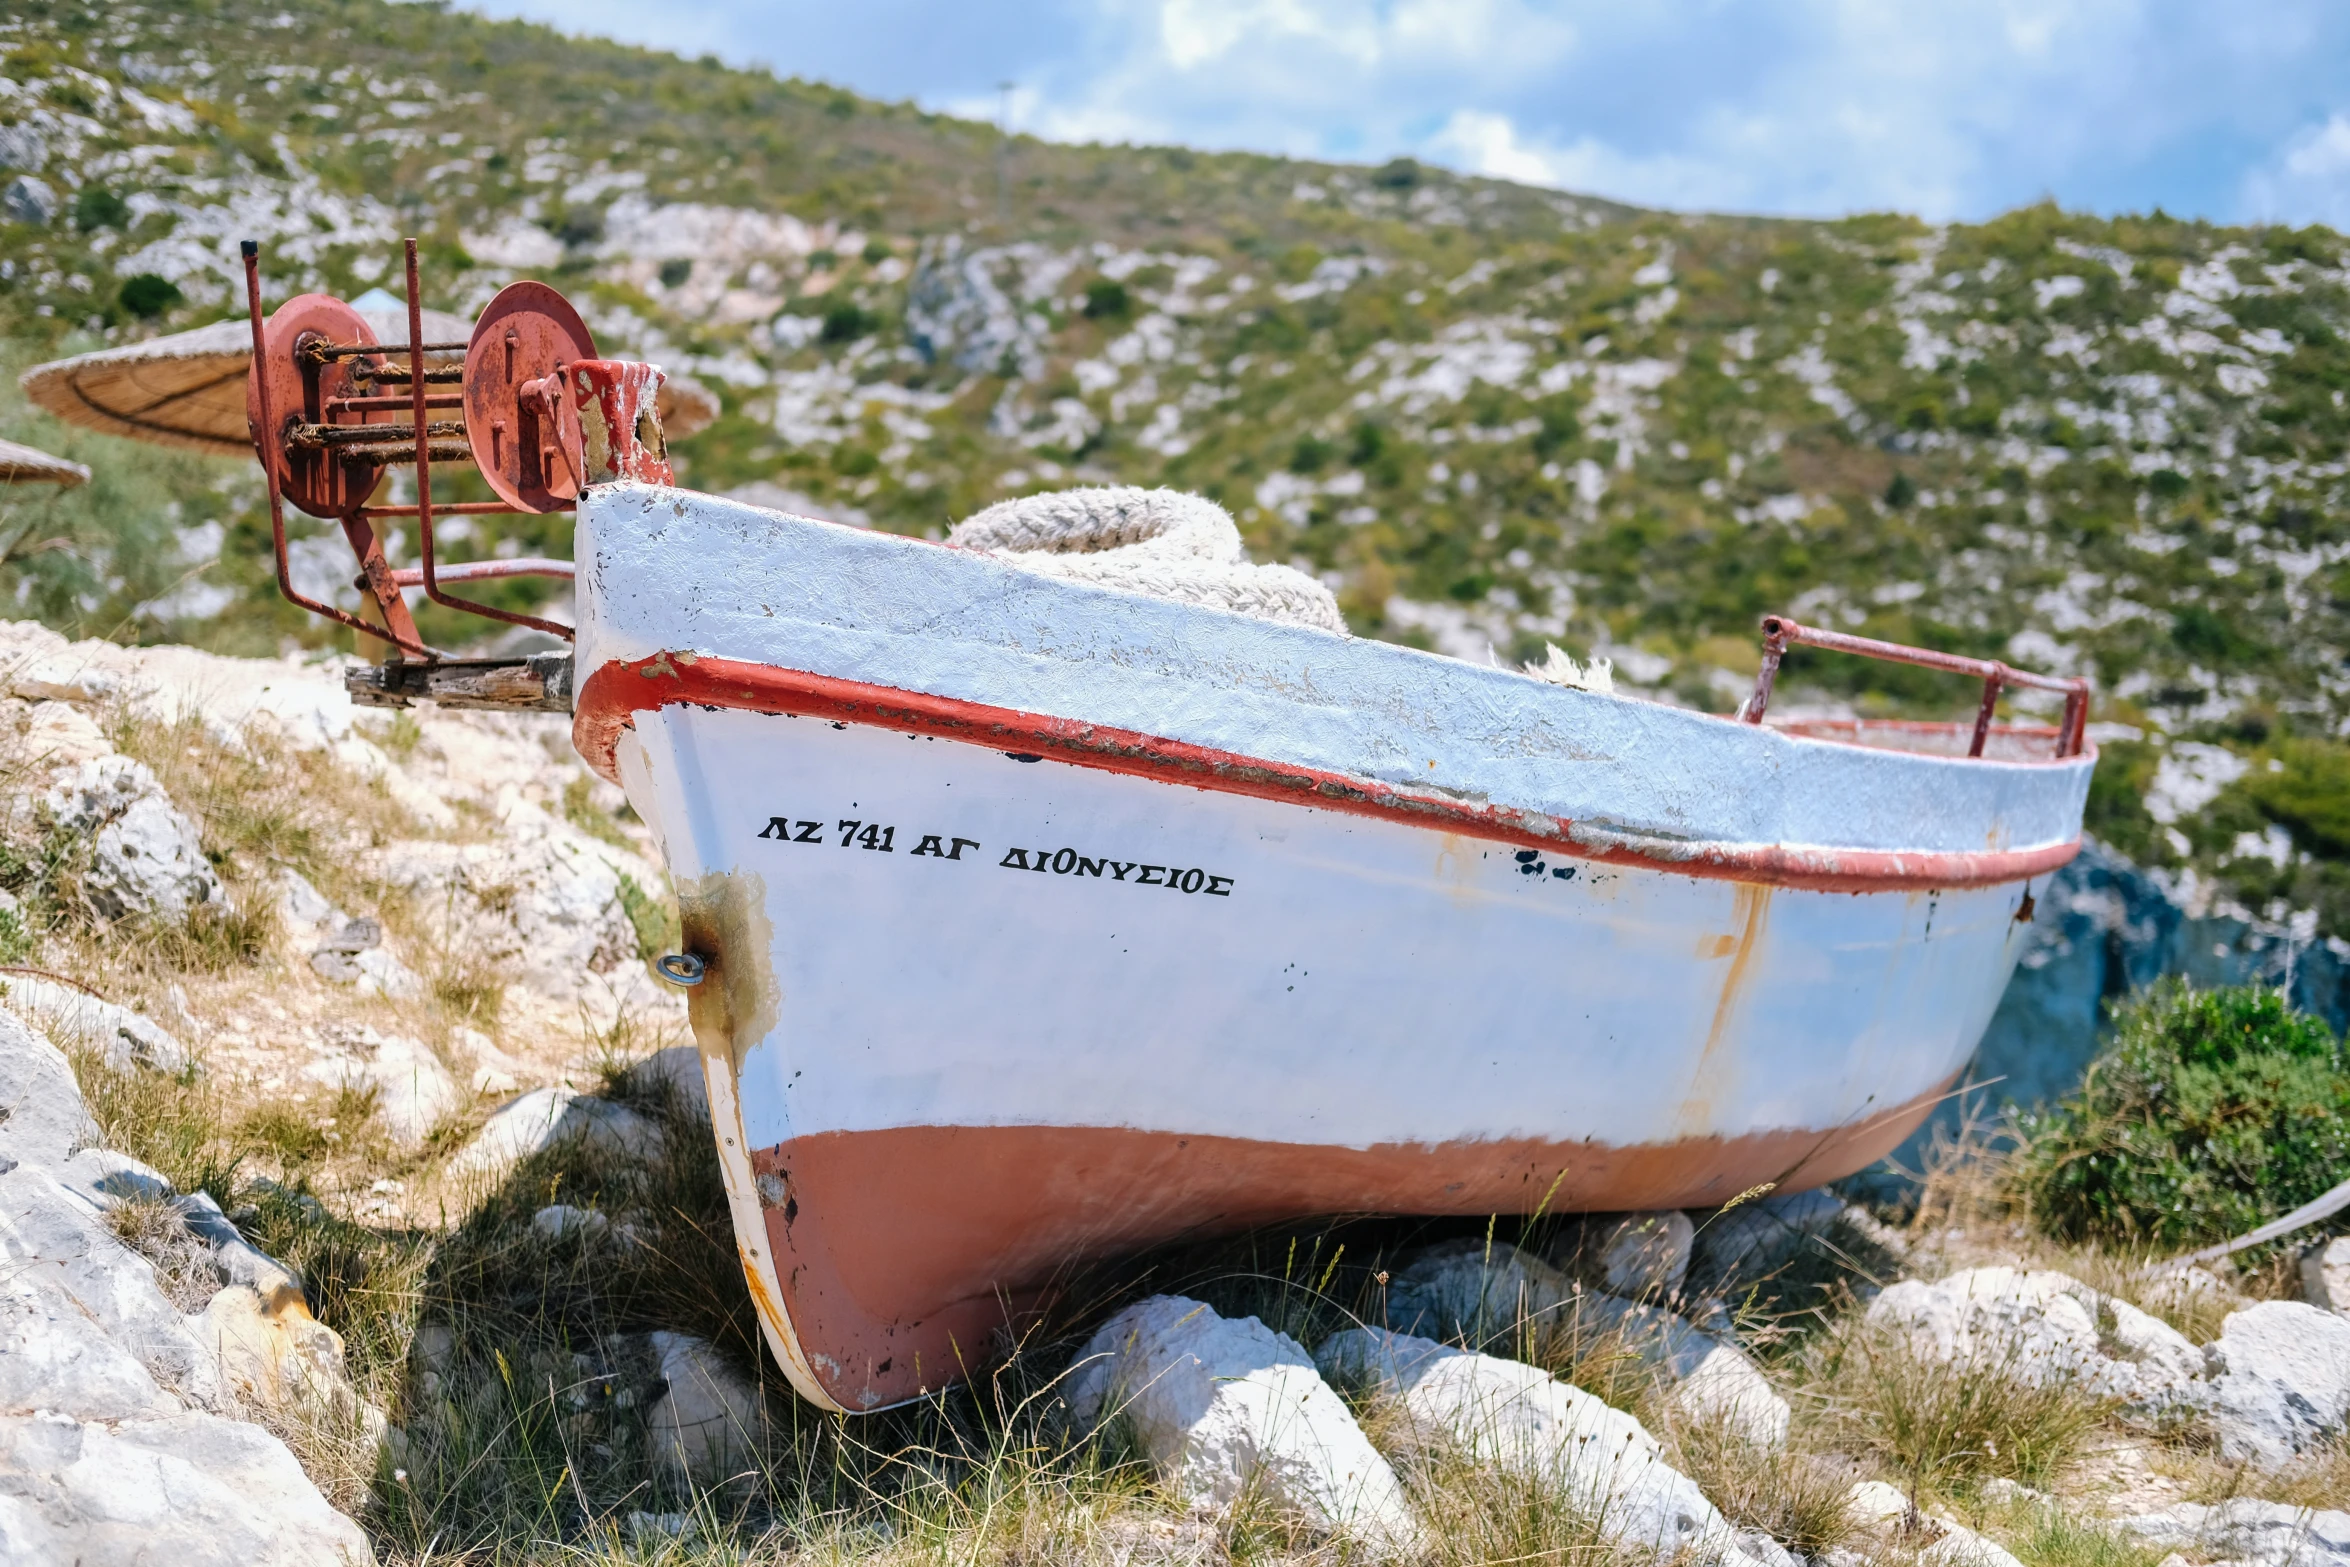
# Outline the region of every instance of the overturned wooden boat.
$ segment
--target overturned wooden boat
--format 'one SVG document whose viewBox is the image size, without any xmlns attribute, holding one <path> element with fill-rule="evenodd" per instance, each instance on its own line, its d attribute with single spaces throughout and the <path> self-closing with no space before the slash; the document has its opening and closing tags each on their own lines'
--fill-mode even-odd
<svg viewBox="0 0 2350 1567">
<path fill-rule="evenodd" d="M 1894 1147 L 1954 1084 L 2008 982 L 2040 882 L 2075 853 L 2091 766 L 2084 684 L 1767 620 L 1762 679 L 1739 716 L 1717 717 L 1034 570 L 1016 560 L 784 515 L 674 487 L 629 407 L 536 476 L 587 463 L 577 505 L 574 743 L 654 827 L 678 892 L 687 939 L 661 967 L 687 985 L 744 1264 L 772 1347 L 800 1392 L 828 1409 L 878 1410 L 967 1376 L 1070 1265 L 1215 1231 L 1334 1213 L 1488 1214 L 1708 1206 L 1767 1183 L 1796 1190 L 1858 1171 Z M 1779 653 L 1798 642 L 1945 668 L 1985 682 L 1973 723 L 1763 723 Z M 2017 684 L 2064 694 L 2054 727 L 1995 723 L 1999 692 Z M 411 654 L 405 672 L 366 677 L 381 699 L 453 688 L 455 667 Z M 560 446 L 565 415 L 627 377 L 604 368 L 534 425 Z"/>
</svg>

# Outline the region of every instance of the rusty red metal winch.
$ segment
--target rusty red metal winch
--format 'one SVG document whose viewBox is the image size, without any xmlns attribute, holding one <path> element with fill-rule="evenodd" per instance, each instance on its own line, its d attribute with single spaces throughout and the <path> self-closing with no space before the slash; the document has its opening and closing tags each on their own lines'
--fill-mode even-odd
<svg viewBox="0 0 2350 1567">
<path fill-rule="evenodd" d="M 432 603 L 572 640 L 571 626 L 454 595 L 443 584 L 517 577 L 571 578 L 571 563 L 534 557 L 441 565 L 436 546 L 435 519 L 468 514 L 540 514 L 574 508 L 583 489 L 598 481 L 674 482 L 655 405 L 664 374 L 653 364 L 598 357 L 590 330 L 571 303 L 544 282 L 516 281 L 490 300 L 465 343 L 424 342 L 416 242 L 404 246 L 408 341 L 386 346 L 354 307 L 329 295 L 302 294 L 263 314 L 257 243 L 241 245 L 253 339 L 253 372 L 247 380 L 247 419 L 267 488 L 278 587 L 289 602 L 391 647 L 383 667 L 353 672 L 350 686 L 358 700 L 396 706 L 426 694 L 453 705 L 570 707 L 567 657 L 461 661 L 425 644 L 401 590 L 419 586 Z M 340 524 L 360 570 L 355 585 L 376 614 L 373 619 L 303 595 L 292 582 L 285 523 L 286 505 Z M 433 465 L 474 465 L 496 500 L 435 504 Z M 378 519 L 411 515 L 418 520 L 418 566 L 402 569 L 388 564 L 377 529 Z M 376 501 L 388 469 L 412 464 L 416 499 L 408 504 Z"/>
</svg>

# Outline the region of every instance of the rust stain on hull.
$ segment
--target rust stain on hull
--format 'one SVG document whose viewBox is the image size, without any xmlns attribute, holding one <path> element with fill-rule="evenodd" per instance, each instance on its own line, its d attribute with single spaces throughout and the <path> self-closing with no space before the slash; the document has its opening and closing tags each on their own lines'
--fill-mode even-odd
<svg viewBox="0 0 2350 1567">
<path fill-rule="evenodd" d="M 1709 1124 L 1724 1084 L 1719 1078 L 1723 1050 L 1741 1007 L 1750 974 L 1766 933 L 1773 890 L 1769 885 L 1742 883 L 1734 887 L 1733 933 L 1708 939 L 1701 946 L 1700 956 L 1728 959 L 1728 965 L 1703 1049 L 1691 1076 L 1688 1090 L 1676 1118 L 1677 1127 L 1693 1128 Z"/>
<path fill-rule="evenodd" d="M 852 1411 L 902 1402 L 964 1376 L 972 1356 L 1017 1328 L 1075 1263 L 1134 1253 L 1175 1240 L 1339 1213 L 1462 1215 L 1709 1206 L 1765 1181 L 1796 1191 L 1861 1170 L 1898 1144 L 1926 1115 L 1947 1086 L 1842 1128 L 1792 1130 L 1628 1147 L 1524 1141 L 1351 1149 L 1109 1128 L 924 1126 L 802 1137 L 753 1155 L 761 1175 L 787 1175 L 796 1213 L 770 1206 L 756 1216 L 794 1336 L 827 1399 Z"/>
<path fill-rule="evenodd" d="M 698 1049 L 707 1058 L 716 1057 L 730 1076 L 739 1071 L 745 1054 L 773 1032 L 781 1015 L 781 990 L 772 969 L 773 927 L 767 911 L 765 881 L 754 872 L 713 872 L 676 887 L 685 949 L 705 961 L 705 979 L 688 992 L 688 1005 Z"/>
</svg>

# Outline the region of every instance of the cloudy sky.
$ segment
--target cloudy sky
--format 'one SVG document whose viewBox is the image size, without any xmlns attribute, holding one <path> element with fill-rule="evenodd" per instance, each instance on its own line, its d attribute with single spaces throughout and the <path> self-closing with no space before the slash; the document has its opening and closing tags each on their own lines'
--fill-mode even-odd
<svg viewBox="0 0 2350 1567">
<path fill-rule="evenodd" d="M 2350 7 L 2339 0 L 1585 0 L 1030 0 L 471 0 L 477 9 L 844 85 L 865 94 L 994 119 L 1008 98 L 1014 128 L 1059 139 L 1175 143 L 1371 162 L 1406 153 L 1458 169 L 1666 207 L 1814 216 L 1888 208 L 1969 220 L 2051 196 L 2069 207 L 2350 226 Z"/>
</svg>

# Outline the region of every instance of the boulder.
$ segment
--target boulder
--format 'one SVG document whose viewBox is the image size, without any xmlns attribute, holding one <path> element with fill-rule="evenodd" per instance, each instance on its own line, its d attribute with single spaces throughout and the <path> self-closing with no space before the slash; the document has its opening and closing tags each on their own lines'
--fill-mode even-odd
<svg viewBox="0 0 2350 1567">
<path fill-rule="evenodd" d="M 636 933 L 622 896 L 623 877 L 649 895 L 666 885 L 661 872 L 630 851 L 599 840 L 519 797 L 501 799 L 498 836 L 483 842 L 404 841 L 369 856 L 367 869 L 445 921 L 442 937 L 452 950 L 468 952 L 541 996 L 569 1003 L 606 991 L 608 1004 L 623 1000 L 673 1004 L 639 957 Z M 599 975 L 591 989 L 583 990 L 583 975 Z"/>
<path fill-rule="evenodd" d="M 2305 1253 L 2300 1263 L 2305 1303 L 2338 1313 L 2350 1314 L 2350 1235 L 2331 1239 Z"/>
<path fill-rule="evenodd" d="M 2118 1400 L 2140 1419 L 2179 1420 L 2209 1407 L 2214 1396 L 2205 1355 L 2173 1328 L 2125 1301 L 2105 1296 L 2062 1273 L 1997 1266 L 1964 1270 L 1934 1283 L 1907 1279 L 1886 1288 L 1868 1308 L 1868 1322 L 1901 1335 L 1916 1354 L 1929 1359 L 1985 1364 L 2028 1386 L 2075 1382 L 2092 1394 Z"/>
<path fill-rule="evenodd" d="M 82 883 L 97 912 L 110 920 L 138 914 L 181 922 L 195 905 L 221 901 L 222 887 L 205 857 L 195 825 L 173 804 L 149 769 L 133 759 L 117 754 L 96 758 L 59 772 L 42 799 L 57 829 L 90 840 L 90 865 Z"/>
<path fill-rule="evenodd" d="M 1898 1560 L 1912 1560 L 1926 1567 L 2023 1567 L 2017 1558 L 1996 1543 L 1947 1517 L 1915 1510 L 1907 1493 L 1881 1480 L 1856 1483 L 1846 1497 L 1846 1513 L 1855 1527 L 1892 1547 L 1882 1554 Z M 1858 1560 L 1882 1559 L 1864 1554 L 1855 1555 Z"/>
<path fill-rule="evenodd" d="M 1593 1216 L 1566 1227 L 1552 1255 L 1554 1262 L 1569 1272 L 1581 1275 L 1607 1292 L 1624 1298 L 1657 1299 L 1678 1295 L 1690 1266 L 1693 1224 L 1687 1215 L 1675 1209 L 1651 1212 Z"/>
<path fill-rule="evenodd" d="M 290 1300 L 269 1298 L 248 1285 L 230 1285 L 219 1290 L 198 1316 L 194 1332 L 212 1353 L 228 1391 L 241 1403 L 261 1409 L 320 1408 L 352 1415 L 361 1403 L 347 1376 L 342 1338 L 313 1317 L 298 1292 Z"/>
<path fill-rule="evenodd" d="M 1380 1554 L 1405 1554 L 1419 1537 L 1398 1479 L 1300 1345 L 1253 1318 L 1225 1319 L 1200 1301 L 1160 1295 L 1124 1309 L 1102 1326 L 1079 1354 L 1065 1386 L 1072 1418 L 1087 1428 L 1117 1420 L 1189 1509 L 1222 1512 L 1247 1499 L 1272 1506 L 1318 1530 L 1349 1535 Z"/>
<path fill-rule="evenodd" d="M 60 767 L 79 764 L 112 753 L 115 748 L 92 717 L 64 701 L 46 700 L 31 705 L 21 737 L 22 754 L 54 771 Z"/>
<path fill-rule="evenodd" d="M 1809 1243 L 1839 1221 L 1847 1205 L 1830 1191 L 1814 1191 L 1768 1196 L 1704 1216 L 1695 1228 L 1688 1268 L 1689 1287 L 1701 1293 L 1735 1297 L 1784 1266 Z"/>
<path fill-rule="evenodd" d="M 0 1416 L 56 1411 L 87 1419 L 111 1420 L 179 1412 L 180 1402 L 162 1390 L 140 1360 L 108 1336 L 100 1322 L 56 1281 L 39 1273 L 0 1273 Z M 0 1494 L 7 1489 L 4 1475 L 0 1475 Z"/>
<path fill-rule="evenodd" d="M 91 1051 L 117 1072 L 140 1067 L 174 1074 L 189 1067 L 193 1057 L 175 1037 L 149 1017 L 64 984 L 34 976 L 10 975 L 0 979 L 0 1004 L 48 1032 L 54 1040 Z"/>
<path fill-rule="evenodd" d="M 741 1473 L 752 1461 L 762 1427 L 763 1407 L 759 1393 L 705 1341 L 685 1334 L 657 1331 L 647 1336 L 663 1389 L 645 1416 L 648 1438 L 664 1475 L 676 1484 L 716 1485 Z"/>
<path fill-rule="evenodd" d="M 529 1227 L 535 1235 L 550 1241 L 567 1236 L 579 1236 L 592 1239 L 605 1235 L 610 1230 L 610 1222 L 604 1213 L 569 1205 L 557 1204 L 542 1208 L 534 1214 Z"/>
<path fill-rule="evenodd" d="M 677 1110 L 701 1122 L 707 1122 L 710 1115 L 709 1094 L 700 1053 L 695 1046 L 688 1044 L 667 1047 L 634 1064 L 629 1070 L 630 1083 L 640 1092 L 648 1090 L 666 1093 Z"/>
<path fill-rule="evenodd" d="M 1395 1275 L 1388 1292 L 1387 1327 L 1408 1335 L 1456 1340 L 1472 1347 L 1514 1347 L 1521 1331 L 1566 1335 L 1593 1348 L 1611 1338 L 1655 1368 L 1673 1385 L 1672 1403 L 1691 1418 L 1722 1422 L 1748 1440 L 1773 1448 L 1784 1443 L 1790 1416 L 1787 1404 L 1747 1356 L 1725 1340 L 1702 1331 L 1672 1312 L 1585 1288 L 1558 1270 L 1513 1248 L 1470 1239 L 1431 1246 Z"/>
<path fill-rule="evenodd" d="M 376 1114 L 395 1142 L 410 1149 L 422 1144 L 435 1126 L 461 1109 L 468 1098 L 448 1069 L 426 1044 L 406 1035 L 380 1033 L 370 1027 L 344 1028 L 332 1031 L 333 1047 L 302 1069 L 307 1078 L 340 1089 L 372 1089 L 376 1095 Z"/>
<path fill-rule="evenodd" d="M 165 1389 L 198 1408 L 216 1408 L 222 1400 L 217 1360 L 159 1290 L 153 1267 L 119 1240 L 45 1170 L 20 1167 L 0 1176 L 0 1262 L 13 1277 L 42 1279 L 70 1298 Z"/>
<path fill-rule="evenodd" d="M 359 1528 L 331 1508 L 278 1437 L 226 1415 L 245 1397 L 287 1386 L 286 1347 L 315 1366 L 329 1351 L 339 1376 L 340 1341 L 309 1317 L 291 1273 L 249 1245 L 204 1194 L 177 1200 L 163 1175 L 132 1157 L 101 1149 L 69 1065 L 56 1048 L 3 1010 L 0 1017 L 0 1275 L 0 1562 L 171 1562 L 177 1566 L 372 1562 Z M 192 1255 L 220 1280 L 203 1310 L 184 1316 L 164 1297 L 154 1266 L 115 1237 L 106 1211 L 121 1201 L 176 1202 Z"/>
<path fill-rule="evenodd" d="M 2177 1503 L 2157 1511 L 2118 1519 L 2118 1526 L 2152 1547 L 2190 1551 L 2200 1558 L 2256 1563 L 2261 1567 L 2350 1567 L 2350 1511 L 2302 1509 L 2285 1503 L 2234 1497 L 2216 1505 Z"/>
<path fill-rule="evenodd" d="M 87 1146 L 51 1169 L 60 1186 L 96 1216 L 120 1201 L 169 1202 L 177 1196 L 171 1181 L 142 1161 L 110 1149 Z"/>
<path fill-rule="evenodd" d="M 357 1567 L 375 1560 L 363 1532 L 325 1502 L 283 1443 L 258 1426 L 199 1413 L 180 1413 L 99 1423 L 56 1412 L 0 1416 L 0 1556 L 25 1563 L 171 1563 L 173 1567 Z"/>
<path fill-rule="evenodd" d="M 2215 1417 L 2223 1457 L 2277 1465 L 2338 1438 L 2350 1417 L 2350 1319 L 2300 1302 L 2267 1301 L 2229 1315 L 2207 1355 L 2217 1379 Z"/>
<path fill-rule="evenodd" d="M 20 1164 L 47 1167 L 63 1164 L 76 1150 L 99 1142 L 98 1128 L 87 1113 L 72 1067 L 62 1052 L 7 1009 L 0 1007 L 0 1172 Z"/>
<path fill-rule="evenodd" d="M 55 214 L 58 205 L 55 190 L 46 182 L 32 175 L 19 175 L 0 188 L 0 211 L 12 221 L 34 226 L 46 226 Z"/>
<path fill-rule="evenodd" d="M 1361 1389 L 1396 1408 L 1414 1445 L 1451 1448 L 1477 1464 L 1545 1478 L 1559 1486 L 1576 1510 L 1596 1520 L 1608 1540 L 1641 1556 L 1731 1563 L 1747 1561 L 1733 1528 L 1690 1479 L 1664 1462 L 1659 1444 L 1636 1419 L 1530 1365 L 1444 1346 L 1429 1339 L 1366 1328 L 1337 1333 L 1316 1351 L 1315 1361 L 1329 1379 Z"/>
<path fill-rule="evenodd" d="M 449 1164 L 451 1174 L 466 1177 L 497 1177 L 516 1164 L 568 1138 L 578 1138 L 609 1154 L 644 1159 L 658 1154 L 663 1138 L 657 1123 L 622 1106 L 556 1086 L 525 1093 L 493 1113 L 475 1137 Z"/>
</svg>

